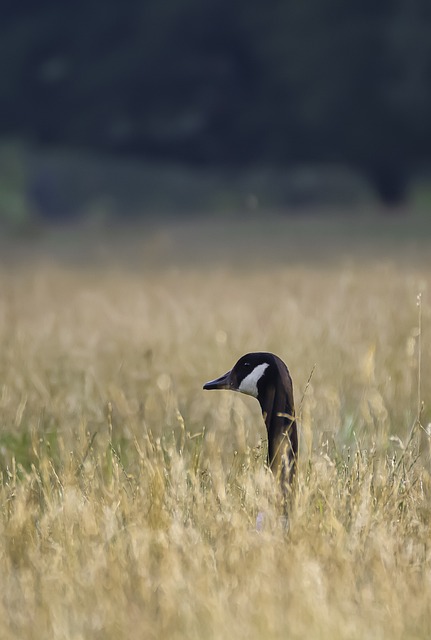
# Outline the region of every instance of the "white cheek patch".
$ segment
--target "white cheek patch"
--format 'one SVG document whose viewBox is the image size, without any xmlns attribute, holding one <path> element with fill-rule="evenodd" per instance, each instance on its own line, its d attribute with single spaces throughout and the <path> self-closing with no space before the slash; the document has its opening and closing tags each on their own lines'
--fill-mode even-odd
<svg viewBox="0 0 431 640">
<path fill-rule="evenodd" d="M 263 363 L 258 365 L 243 379 L 238 388 L 239 392 L 258 398 L 258 393 L 257 384 L 263 375 L 266 369 L 270 365 L 267 363 Z"/>
</svg>

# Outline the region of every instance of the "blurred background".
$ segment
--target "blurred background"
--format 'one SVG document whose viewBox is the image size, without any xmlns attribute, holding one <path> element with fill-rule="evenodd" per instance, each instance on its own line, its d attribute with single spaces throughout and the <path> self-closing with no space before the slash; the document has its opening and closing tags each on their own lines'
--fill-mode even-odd
<svg viewBox="0 0 431 640">
<path fill-rule="evenodd" d="M 286 215 L 312 211 L 320 215 L 335 210 L 357 214 L 371 209 L 386 218 L 419 209 L 426 214 L 431 203 L 431 5 L 428 0 L 334 0 L 299 2 L 295 0 L 207 0 L 164 0 L 84 1 L 24 0 L 17 4 L 9 0 L 2 3 L 0 29 L 0 229 L 34 232 L 40 224 L 92 220 L 105 224 L 166 214 L 180 220 L 192 214 L 250 214 L 255 218 L 270 210 Z"/>
</svg>

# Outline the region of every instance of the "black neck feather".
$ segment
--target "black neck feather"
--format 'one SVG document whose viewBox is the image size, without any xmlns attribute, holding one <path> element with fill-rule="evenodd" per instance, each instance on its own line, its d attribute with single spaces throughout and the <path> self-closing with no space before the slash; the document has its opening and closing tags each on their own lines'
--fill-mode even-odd
<svg viewBox="0 0 431 640">
<path fill-rule="evenodd" d="M 259 395 L 259 399 L 268 434 L 268 464 L 275 475 L 280 474 L 280 479 L 283 486 L 287 483 L 291 483 L 295 474 L 298 451 L 298 439 L 294 405 L 292 384 L 289 376 L 285 379 L 280 379 L 266 387 L 264 394 Z"/>
</svg>

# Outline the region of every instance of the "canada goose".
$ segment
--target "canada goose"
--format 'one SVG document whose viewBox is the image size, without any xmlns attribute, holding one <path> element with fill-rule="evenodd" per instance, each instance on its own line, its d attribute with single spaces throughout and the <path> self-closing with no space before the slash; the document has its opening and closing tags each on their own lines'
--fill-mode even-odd
<svg viewBox="0 0 431 640">
<path fill-rule="evenodd" d="M 279 476 L 284 496 L 293 481 L 296 470 L 298 447 L 297 427 L 295 417 L 292 380 L 286 365 L 279 357 L 271 353 L 262 352 L 248 353 L 241 357 L 230 371 L 218 378 L 204 384 L 203 389 L 207 390 L 216 389 L 227 389 L 240 392 L 257 398 L 261 407 L 268 434 L 268 463 L 274 475 Z"/>
</svg>

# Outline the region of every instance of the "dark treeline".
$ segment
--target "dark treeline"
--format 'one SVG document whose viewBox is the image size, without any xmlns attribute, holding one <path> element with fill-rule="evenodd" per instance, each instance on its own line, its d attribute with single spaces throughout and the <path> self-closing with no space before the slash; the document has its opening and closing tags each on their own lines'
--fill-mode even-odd
<svg viewBox="0 0 431 640">
<path fill-rule="evenodd" d="M 367 176 L 386 202 L 402 200 L 410 175 L 430 163 L 431 148 L 431 4 L 429 0 L 241 0 L 153 0 L 95 1 L 22 0 L 18 3 L 4 2 L 0 24 L 0 135 L 15 135 L 34 144 L 79 146 L 102 151 L 139 155 L 145 158 L 205 165 L 249 165 L 264 164 L 286 166 L 310 162 L 331 162 L 347 165 Z"/>
</svg>

